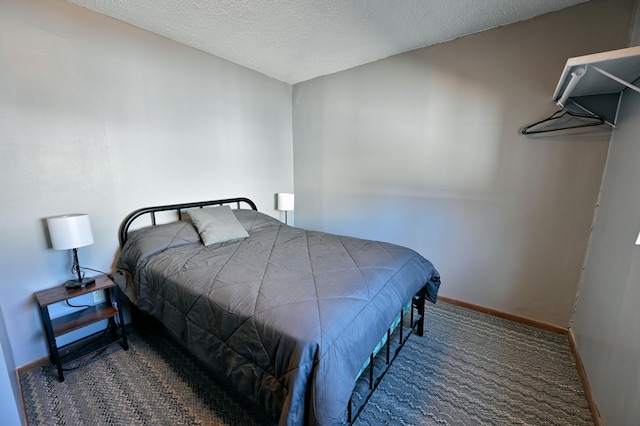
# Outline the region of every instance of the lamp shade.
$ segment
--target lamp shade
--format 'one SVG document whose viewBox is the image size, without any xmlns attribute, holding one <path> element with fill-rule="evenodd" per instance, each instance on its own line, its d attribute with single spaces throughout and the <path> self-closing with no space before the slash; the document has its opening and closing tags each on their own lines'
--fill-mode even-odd
<svg viewBox="0 0 640 426">
<path fill-rule="evenodd" d="M 89 245 L 94 242 L 88 214 L 69 214 L 51 217 L 46 219 L 53 249 L 58 250 L 63 250 L 77 248 Z"/>
<path fill-rule="evenodd" d="M 295 197 L 293 193 L 277 193 L 277 210 L 282 211 L 294 211 L 294 199 Z"/>
</svg>

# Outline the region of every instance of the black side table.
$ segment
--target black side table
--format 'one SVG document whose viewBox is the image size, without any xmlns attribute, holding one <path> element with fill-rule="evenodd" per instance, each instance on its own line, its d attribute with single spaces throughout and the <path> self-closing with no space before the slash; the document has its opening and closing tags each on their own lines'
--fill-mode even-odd
<svg viewBox="0 0 640 426">
<path fill-rule="evenodd" d="M 74 289 L 68 289 L 61 285 L 34 293 L 39 306 L 47 339 L 51 361 L 57 368 L 59 380 L 63 382 L 64 378 L 62 365 L 77 359 L 83 356 L 107 347 L 118 342 L 124 350 L 128 350 L 128 345 L 125 326 L 121 306 L 121 297 L 119 289 L 113 280 L 106 275 L 101 275 L 96 278 L 95 283 L 84 288 Z M 71 299 L 86 294 L 92 293 L 103 289 L 107 295 L 104 302 L 54 319 L 50 318 L 48 307 L 53 304 Z M 105 319 L 109 322 L 108 332 L 102 332 L 96 333 L 61 347 L 57 347 L 56 338 L 65 334 Z M 117 325 L 115 319 L 116 314 L 119 320 Z"/>
</svg>

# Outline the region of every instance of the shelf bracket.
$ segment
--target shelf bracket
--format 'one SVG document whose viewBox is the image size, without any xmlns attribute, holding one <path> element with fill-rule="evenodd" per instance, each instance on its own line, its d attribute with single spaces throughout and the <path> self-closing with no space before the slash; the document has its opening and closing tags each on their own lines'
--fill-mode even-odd
<svg viewBox="0 0 640 426">
<path fill-rule="evenodd" d="M 617 123 L 617 118 L 620 107 L 622 97 L 622 93 L 621 92 L 618 102 L 613 123 L 605 119 L 604 118 L 604 123 L 608 125 L 612 128 L 615 128 Z M 569 103 L 570 102 L 581 110 L 585 112 L 594 116 L 599 116 L 593 112 L 582 105 L 581 105 L 573 99 L 568 99 Z"/>
<path fill-rule="evenodd" d="M 592 68 L 609 78 L 637 92 L 640 92 L 640 88 L 606 71 L 601 69 L 594 65 L 591 65 Z"/>
</svg>

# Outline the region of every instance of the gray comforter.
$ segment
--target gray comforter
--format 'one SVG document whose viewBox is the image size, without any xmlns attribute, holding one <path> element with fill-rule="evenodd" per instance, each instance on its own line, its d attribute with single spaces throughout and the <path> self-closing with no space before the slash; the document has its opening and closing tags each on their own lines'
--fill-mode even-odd
<svg viewBox="0 0 640 426">
<path fill-rule="evenodd" d="M 157 318 L 199 359 L 231 380 L 240 391 L 263 406 L 282 424 L 334 424 L 341 423 L 360 368 L 402 308 L 416 292 L 426 285 L 428 300 L 435 302 L 440 277 L 431 263 L 414 251 L 396 245 L 310 231 L 285 225 L 269 216 L 250 210 L 235 210 L 235 214 L 251 236 L 247 238 L 205 247 L 190 221 L 152 227 L 133 232 L 122 251 L 117 267 L 126 279 L 117 282 L 138 309 Z"/>
</svg>

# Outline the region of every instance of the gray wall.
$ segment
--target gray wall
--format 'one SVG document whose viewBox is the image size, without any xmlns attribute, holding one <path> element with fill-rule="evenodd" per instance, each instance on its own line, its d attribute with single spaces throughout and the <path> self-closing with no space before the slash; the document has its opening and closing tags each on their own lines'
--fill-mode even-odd
<svg viewBox="0 0 640 426">
<path fill-rule="evenodd" d="M 640 340 L 637 335 L 640 324 L 640 247 L 634 244 L 640 230 L 640 166 L 640 94 L 627 89 L 624 94 L 617 126 L 613 134 L 595 224 L 577 304 L 572 328 L 598 408 L 606 425 L 640 425 Z M 636 22 L 633 44 L 640 45 L 640 25 Z"/>
<path fill-rule="evenodd" d="M 393 242 L 412 247 L 433 261 L 443 276 L 442 295 L 561 326 L 569 326 L 611 134 L 610 130 L 587 130 L 571 136 L 527 137 L 519 134 L 520 128 L 552 113 L 556 108 L 550 100 L 567 58 L 628 46 L 633 1 L 594 1 L 527 21 L 411 52 L 293 86 L 294 133 L 294 178 L 296 193 L 296 222 L 299 226 Z"/>
<path fill-rule="evenodd" d="M 78 251 L 81 265 L 110 272 L 118 251 L 117 230 L 126 213 L 143 206 L 248 195 L 262 211 L 275 216 L 273 193 L 293 190 L 292 159 L 291 86 L 218 58 L 60 0 L 33 1 L 3 0 L 0 4 L 0 181 L 3 187 L 0 193 L 0 268 L 2 275 L 0 282 L 5 321 L 16 365 L 20 366 L 48 355 L 33 292 L 59 284 L 70 277 L 70 253 L 48 249 L 42 219 L 52 215 L 79 212 L 90 214 L 95 243 Z"/>
<path fill-rule="evenodd" d="M 0 304 L 0 396 L 0 412 L 2 416 L 2 424 L 6 426 L 25 424 L 24 416 L 22 408 L 22 402 L 20 396 L 18 378 L 12 351 L 5 325 L 5 321 Z"/>
</svg>

